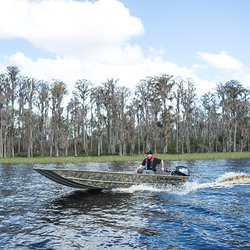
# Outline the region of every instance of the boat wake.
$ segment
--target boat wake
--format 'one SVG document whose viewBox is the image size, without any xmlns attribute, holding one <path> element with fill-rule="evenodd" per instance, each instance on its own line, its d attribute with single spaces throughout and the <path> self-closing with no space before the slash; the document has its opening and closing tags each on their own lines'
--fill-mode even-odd
<svg viewBox="0 0 250 250">
<path fill-rule="evenodd" d="M 250 175 L 244 174 L 246 173 L 240 173 L 230 172 L 223 175 L 223 176 L 217 179 L 218 184 L 219 183 L 232 184 L 250 184 Z"/>
<path fill-rule="evenodd" d="M 113 189 L 112 192 L 120 192 L 131 193 L 143 191 L 154 192 L 169 192 L 173 194 L 184 195 L 188 194 L 188 193 L 197 191 L 197 190 L 209 188 L 214 188 L 231 187 L 237 185 L 250 184 L 250 176 L 249 174 L 241 173 L 229 172 L 224 174 L 212 182 L 200 183 L 195 181 L 193 182 L 187 182 L 180 186 L 172 186 L 172 185 L 161 187 L 157 187 L 149 185 L 141 184 L 143 185 L 137 185 L 127 188 L 125 188 Z"/>
</svg>

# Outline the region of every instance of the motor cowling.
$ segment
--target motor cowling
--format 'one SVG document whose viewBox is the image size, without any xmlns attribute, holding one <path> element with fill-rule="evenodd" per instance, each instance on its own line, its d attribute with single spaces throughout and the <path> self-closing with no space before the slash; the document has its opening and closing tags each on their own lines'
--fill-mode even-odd
<svg viewBox="0 0 250 250">
<path fill-rule="evenodd" d="M 183 166 L 176 166 L 174 171 L 171 172 L 171 175 L 185 176 L 189 176 L 190 174 L 189 169 L 187 167 Z"/>
</svg>

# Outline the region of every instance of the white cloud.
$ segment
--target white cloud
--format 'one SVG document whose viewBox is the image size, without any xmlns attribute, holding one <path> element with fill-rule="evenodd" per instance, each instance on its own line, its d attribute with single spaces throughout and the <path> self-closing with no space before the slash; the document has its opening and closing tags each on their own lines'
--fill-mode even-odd
<svg viewBox="0 0 250 250">
<path fill-rule="evenodd" d="M 239 81 L 242 85 L 244 87 L 249 88 L 250 86 L 250 69 L 237 59 L 230 55 L 226 51 L 222 51 L 218 54 L 213 54 L 202 52 L 197 52 L 200 58 L 201 59 L 207 63 L 207 64 L 200 65 L 196 65 L 196 66 L 195 70 L 198 74 L 199 70 L 205 70 L 211 75 L 214 80 L 214 84 L 212 84 L 213 88 L 215 88 L 217 83 L 221 82 L 224 83 L 231 80 L 235 80 Z M 212 66 L 214 70 L 213 70 L 209 67 Z M 211 88 L 210 91 L 212 90 Z"/>
<path fill-rule="evenodd" d="M 141 20 L 131 15 L 127 8 L 117 0 L 82 1 L 66 0 L 0 0 L 0 39 L 12 39 L 19 38 L 24 39 L 43 52 L 49 52 L 55 58 L 32 57 L 26 54 L 17 46 L 15 54 L 5 56 L 5 66 L 14 65 L 18 66 L 22 74 L 42 80 L 58 79 L 67 83 L 70 90 L 77 79 L 86 79 L 98 84 L 110 78 L 118 78 L 121 85 L 131 88 L 147 76 L 155 76 L 163 73 L 170 74 L 184 78 L 191 78 L 198 84 L 197 90 L 200 94 L 210 90 L 216 85 L 213 81 L 201 79 L 197 73 L 201 68 L 197 66 L 191 67 L 181 67 L 174 63 L 163 59 L 164 51 L 150 48 L 148 58 L 144 55 L 141 47 L 130 42 L 131 37 L 143 35 L 144 29 Z M 218 56 L 202 52 L 198 52 L 199 57 L 211 65 L 221 69 L 238 69 L 242 67 L 240 62 L 222 51 Z M 0 69 L 4 68 L 0 61 Z"/>
<path fill-rule="evenodd" d="M 131 74 L 127 71 L 143 60 L 143 55 L 140 47 L 128 43 L 130 38 L 144 34 L 143 26 L 139 18 L 131 16 L 129 11 L 121 2 L 114 0 L 101 0 L 93 2 L 87 1 L 82 2 L 70 0 L 48 0 L 40 1 L 18 0 L 10 0 L 6 1 L 0 0 L 0 7 L 1 11 L 0 20 L 0 38 L 20 38 L 24 39 L 43 51 L 49 52 L 56 57 L 56 59 L 46 58 L 40 58 L 33 60 L 19 50 L 13 55 L 6 55 L 6 64 L 16 64 L 21 68 L 21 73 L 47 79 L 50 78 L 60 78 L 66 81 L 74 81 L 80 78 L 88 78 L 95 81 L 104 81 L 106 78 L 115 77 L 119 78 Z"/>
<path fill-rule="evenodd" d="M 180 76 L 185 79 L 187 78 L 191 78 L 196 82 L 203 84 L 203 87 L 197 88 L 198 92 L 202 92 L 202 93 L 210 87 L 209 81 L 202 80 L 190 69 L 187 67 L 181 67 L 171 62 L 165 61 L 159 56 L 144 58 L 141 50 L 138 46 L 133 47 L 128 44 L 124 50 L 120 49 L 109 53 L 114 56 L 104 62 L 105 59 L 104 52 L 101 54 L 104 58 L 100 58 L 97 60 L 84 60 L 74 57 L 57 57 L 56 59 L 42 58 L 35 60 L 30 59 L 20 52 L 18 52 L 8 58 L 9 65 L 18 65 L 23 75 L 45 80 L 58 79 L 62 80 L 67 83 L 72 88 L 76 80 L 84 78 L 90 80 L 94 83 L 99 84 L 109 78 L 119 79 L 119 83 L 132 89 L 139 81 L 147 76 L 154 76 L 165 73 L 174 75 L 175 76 Z M 108 58 L 109 51 L 105 54 Z"/>
<path fill-rule="evenodd" d="M 142 22 L 137 18 L 132 16 L 127 8 L 121 2 L 114 0 L 101 0 L 93 2 L 87 1 L 83 2 L 68 0 L 31 1 L 25 0 L 16 0 L 0 1 L 0 5 L 3 15 L 0 16 L 0 23 L 5 23 L 4 28 L 0 28 L 0 37 L 4 38 L 9 37 L 20 37 L 30 42 L 36 47 L 49 52 L 55 55 L 56 59 L 46 58 L 40 58 L 33 60 L 20 51 L 8 57 L 8 64 L 15 64 L 19 66 L 23 74 L 42 79 L 61 79 L 72 83 L 81 77 L 96 82 L 101 82 L 112 77 L 120 79 L 121 84 L 131 87 L 147 76 L 168 72 L 172 74 L 191 75 L 194 73 L 186 68 L 179 68 L 173 63 L 162 61 L 163 50 L 159 51 L 151 48 L 149 57 L 145 58 L 141 48 L 137 45 L 129 43 L 131 37 L 140 35 L 144 33 Z M 5 21 L 11 12 L 12 20 L 10 23 Z"/>
<path fill-rule="evenodd" d="M 243 67 L 242 63 L 238 60 L 235 58 L 231 56 L 226 52 L 224 51 L 222 51 L 218 54 L 214 54 L 203 52 L 197 52 L 197 53 L 200 58 L 200 59 L 204 61 L 212 66 L 217 69 L 234 70 L 241 70 Z"/>
<path fill-rule="evenodd" d="M 0 20 L 1 25 L 0 32 L 0 38 L 22 38 L 30 42 L 36 47 L 40 48 L 53 53 L 59 54 L 63 56 L 72 54 L 76 55 L 89 56 L 93 51 L 102 49 L 108 47 L 119 46 L 132 37 L 140 35 L 144 32 L 142 22 L 136 17 L 131 16 L 128 9 L 121 3 L 115 0 L 101 0 L 93 2 L 86 1 L 82 2 L 70 0 L 49 0 L 45 1 L 11 0 L 0 0 L 0 7 L 1 11 Z"/>
</svg>

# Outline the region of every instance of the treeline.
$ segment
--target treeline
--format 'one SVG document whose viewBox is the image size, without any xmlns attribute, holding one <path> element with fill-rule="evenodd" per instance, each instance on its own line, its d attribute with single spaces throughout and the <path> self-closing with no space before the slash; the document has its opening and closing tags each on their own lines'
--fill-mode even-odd
<svg viewBox="0 0 250 250">
<path fill-rule="evenodd" d="M 9 66 L 4 73 L 0 74 L 0 158 L 20 156 L 32 157 L 37 156 L 74 156 L 112 154 L 127 155 L 140 154 L 149 149 L 159 153 L 226 152 L 249 151 L 250 147 L 250 104 L 250 91 L 242 86 L 238 81 L 232 80 L 218 84 L 216 89 L 198 98 L 196 92 L 195 85 L 192 80 L 186 80 L 165 74 L 159 76 L 147 77 L 139 82 L 132 91 L 126 87 L 118 86 L 119 79 L 109 79 L 98 86 L 85 79 L 77 81 L 70 97 L 65 83 L 58 80 L 47 82 L 23 76 L 17 67 Z"/>
</svg>

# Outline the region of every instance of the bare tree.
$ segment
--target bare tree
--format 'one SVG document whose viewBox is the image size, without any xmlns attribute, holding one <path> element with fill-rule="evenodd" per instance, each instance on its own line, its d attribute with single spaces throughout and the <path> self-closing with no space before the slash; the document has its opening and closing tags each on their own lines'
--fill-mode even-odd
<svg viewBox="0 0 250 250">
<path fill-rule="evenodd" d="M 152 79 L 151 77 L 147 77 L 146 79 L 142 79 L 139 84 L 136 85 L 135 94 L 135 98 L 137 103 L 138 111 L 137 119 L 139 131 L 138 132 L 138 142 L 140 139 L 141 143 L 138 145 L 138 152 L 140 152 L 141 146 L 142 143 L 142 151 L 144 152 L 149 149 L 151 148 L 150 139 L 150 130 L 151 132 L 150 126 L 152 118 L 152 117 L 150 113 L 150 98 L 152 97 L 151 93 Z"/>
<path fill-rule="evenodd" d="M 118 81 L 119 80 L 112 79 L 108 79 L 107 81 L 102 84 L 103 85 L 101 89 L 101 96 L 103 104 L 105 108 L 106 118 L 107 133 L 108 153 L 111 154 L 115 154 L 116 150 L 117 139 L 118 121 L 117 107 L 118 107 L 117 91 L 117 87 L 116 85 Z"/>
<path fill-rule="evenodd" d="M 213 93 L 209 92 L 202 96 L 202 104 L 205 110 L 206 114 L 206 118 L 204 121 L 204 126 L 207 130 L 205 135 L 203 136 L 208 139 L 207 140 L 207 151 L 210 152 L 217 151 L 218 143 L 218 133 L 217 135 L 219 128 L 218 123 L 219 119 L 218 108 L 218 104 L 216 100 L 216 95 Z"/>
<path fill-rule="evenodd" d="M 128 134 L 127 125 L 126 127 L 128 120 L 127 121 L 126 110 L 127 106 L 126 104 L 128 99 L 130 95 L 129 89 L 125 87 L 121 87 L 119 88 L 118 88 L 116 97 L 117 99 L 117 109 L 118 123 L 117 125 L 119 128 L 117 132 L 118 132 L 119 156 L 120 155 L 126 155 L 127 153 L 127 147 L 128 139 L 127 141 Z"/>
<path fill-rule="evenodd" d="M 38 130 L 39 136 L 39 144 L 41 158 L 45 156 L 47 136 L 48 132 L 49 120 L 49 107 L 51 98 L 50 95 L 50 89 L 49 84 L 43 81 L 39 81 L 37 86 L 38 96 L 38 101 L 36 106 L 38 107 L 39 113 L 39 120 L 40 118 L 39 125 L 39 132 Z"/>
<path fill-rule="evenodd" d="M 67 123 L 68 127 L 71 132 L 73 143 L 74 152 L 74 156 L 77 157 L 79 149 L 78 146 L 80 142 L 81 129 L 82 119 L 81 109 L 80 102 L 77 96 L 74 95 L 71 99 L 67 106 Z"/>
<path fill-rule="evenodd" d="M 192 81 L 188 80 L 187 79 L 186 85 L 187 83 L 187 87 L 185 89 L 184 86 L 181 90 L 181 103 L 183 107 L 183 125 L 184 125 L 183 129 L 184 135 L 183 139 L 185 139 L 185 141 L 187 153 L 191 153 L 191 142 L 192 122 L 192 113 L 194 108 L 195 102 L 195 97 L 196 97 L 194 84 Z M 184 143 L 184 140 L 181 142 Z"/>
<path fill-rule="evenodd" d="M 0 77 L 0 158 L 5 158 L 6 156 L 6 142 L 5 144 L 6 135 L 5 131 L 6 125 L 6 92 L 7 82 L 7 78 L 5 74 L 1 74 Z"/>
<path fill-rule="evenodd" d="M 24 82 L 25 86 L 25 97 L 27 101 L 28 106 L 26 112 L 26 126 L 25 126 L 27 142 L 27 157 L 33 157 L 33 135 L 36 123 L 36 117 L 33 112 L 33 105 L 35 104 L 36 100 L 37 89 L 36 88 L 37 80 L 36 80 L 33 78 L 29 78 L 27 77 Z"/>
<path fill-rule="evenodd" d="M 126 113 L 127 120 L 126 127 L 128 139 L 128 143 L 130 146 L 130 150 L 129 154 L 132 155 L 135 153 L 136 134 L 136 117 L 138 113 L 138 106 L 136 101 L 134 100 L 132 100 L 132 104 L 127 107 L 128 109 Z M 140 140 L 138 137 L 138 145 L 140 145 Z M 140 152 L 139 153 L 140 155 Z"/>
<path fill-rule="evenodd" d="M 8 66 L 7 69 L 7 76 L 8 86 L 8 90 L 7 94 L 10 101 L 11 107 L 11 114 L 9 131 L 10 153 L 13 158 L 15 155 L 15 150 L 14 152 L 15 146 L 15 122 L 15 101 L 17 94 L 16 87 L 17 89 L 18 81 L 18 76 L 19 72 L 20 72 L 18 68 L 14 66 Z"/>
<path fill-rule="evenodd" d="M 52 153 L 52 147 L 54 143 L 55 152 L 55 156 L 58 157 L 59 155 L 59 150 L 60 146 L 64 148 L 65 148 L 67 141 L 64 140 L 64 120 L 63 115 L 62 117 L 63 111 L 62 102 L 64 97 L 67 93 L 66 84 L 60 81 L 55 81 L 53 84 L 51 90 L 52 104 L 51 133 L 52 131 L 51 136 L 53 144 L 51 144 L 50 156 Z M 60 144 L 61 141 L 61 146 Z"/>
<path fill-rule="evenodd" d="M 106 121 L 106 117 L 104 113 L 103 95 L 103 91 L 102 87 L 96 87 L 92 89 L 91 94 L 92 105 L 90 106 L 94 107 L 90 110 L 92 111 L 91 116 L 91 127 L 93 128 L 92 132 L 96 134 L 97 140 L 97 155 L 100 156 L 103 152 L 103 139 Z"/>
<path fill-rule="evenodd" d="M 151 92 L 155 91 L 157 96 L 159 96 L 159 102 L 162 103 L 162 129 L 164 141 L 164 145 L 163 150 L 164 153 L 168 152 L 168 143 L 171 124 L 171 116 L 170 111 L 172 107 L 171 103 L 173 99 L 173 93 L 171 92 L 175 82 L 173 79 L 173 75 L 172 75 L 163 74 L 158 77 L 155 77 L 153 83 L 153 88 Z M 157 97 L 154 99 L 157 100 Z"/>
<path fill-rule="evenodd" d="M 4 97 L 0 92 L 0 158 L 3 158 L 3 109 L 4 101 Z"/>
<path fill-rule="evenodd" d="M 180 81 L 176 81 L 176 84 L 177 88 L 175 92 L 174 93 L 174 97 L 176 100 L 175 120 L 175 129 L 176 133 L 175 134 L 175 144 L 176 150 L 175 148 L 176 153 L 179 153 L 179 144 L 180 138 L 179 140 L 180 134 L 180 123 L 181 125 L 180 118 L 180 114 L 181 110 L 180 106 L 181 98 L 181 94 L 183 86 L 183 80 L 181 79 Z"/>
<path fill-rule="evenodd" d="M 73 94 L 77 96 L 81 104 L 81 109 L 82 115 L 81 113 L 82 121 L 81 123 L 82 127 L 82 142 L 84 150 L 86 155 L 88 155 L 89 151 L 88 138 L 87 130 L 88 132 L 88 124 L 87 119 L 88 111 L 90 103 L 90 96 L 91 88 L 93 84 L 89 81 L 85 79 L 81 79 L 83 80 L 78 80 L 75 85 L 77 92 L 76 90 Z"/>
</svg>

